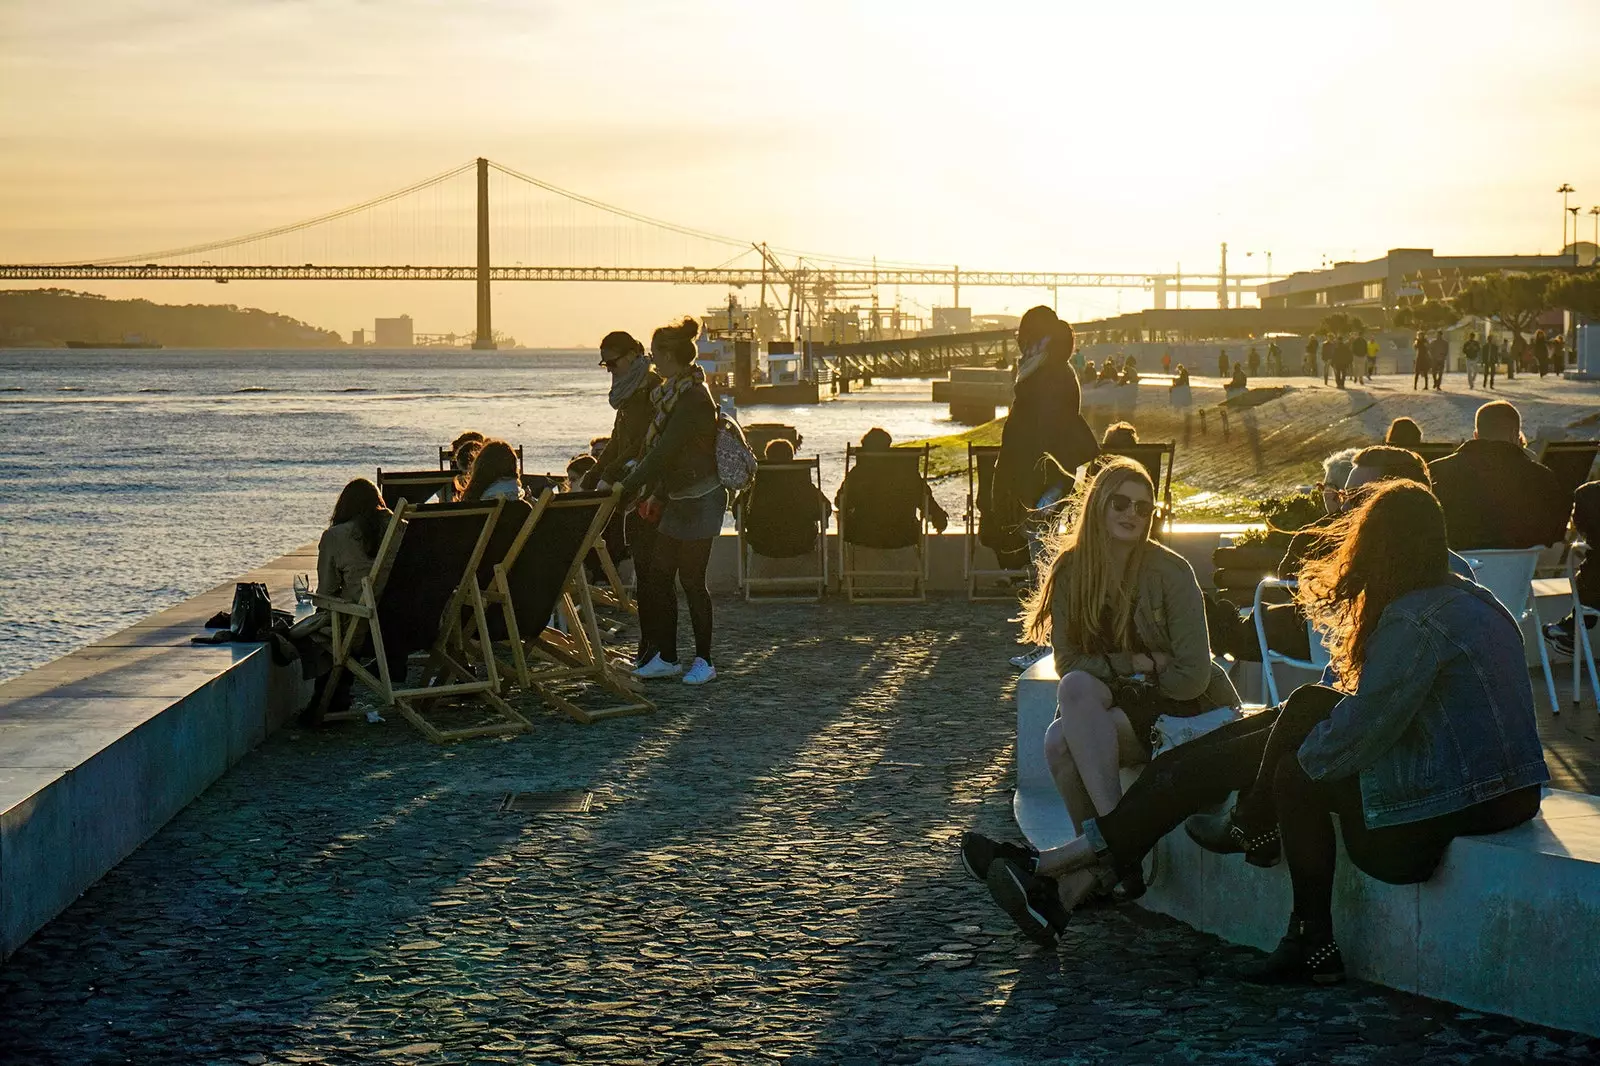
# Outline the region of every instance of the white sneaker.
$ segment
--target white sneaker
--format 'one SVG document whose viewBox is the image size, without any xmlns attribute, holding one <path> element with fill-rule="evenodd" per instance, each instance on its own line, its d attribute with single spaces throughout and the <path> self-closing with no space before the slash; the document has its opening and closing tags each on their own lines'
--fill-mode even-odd
<svg viewBox="0 0 1600 1066">
<path fill-rule="evenodd" d="M 1050 647 L 1039 647 L 1031 651 L 1010 658 L 1009 662 L 1014 667 L 1024 672 L 1053 651 Z"/>
<path fill-rule="evenodd" d="M 715 668 L 708 662 L 702 658 L 696 657 L 682 679 L 684 684 L 691 685 L 702 685 L 715 679 L 717 675 Z"/>
<path fill-rule="evenodd" d="M 658 652 L 647 662 L 633 671 L 633 676 L 642 679 L 656 679 L 676 677 L 683 672 L 680 664 L 664 662 Z"/>
</svg>

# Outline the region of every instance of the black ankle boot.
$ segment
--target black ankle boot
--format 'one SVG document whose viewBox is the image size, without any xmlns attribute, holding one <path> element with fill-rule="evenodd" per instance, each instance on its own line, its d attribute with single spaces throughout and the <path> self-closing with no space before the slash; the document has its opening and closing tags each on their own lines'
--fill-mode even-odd
<svg viewBox="0 0 1600 1066">
<path fill-rule="evenodd" d="M 1239 979 L 1260 984 L 1295 984 L 1309 982 L 1321 985 L 1341 983 L 1346 977 L 1341 954 L 1330 928 L 1313 930 L 1296 916 L 1291 914 L 1288 929 L 1278 945 L 1265 959 L 1245 964 L 1238 971 Z"/>
<path fill-rule="evenodd" d="M 1224 814 L 1197 814 L 1185 820 L 1185 830 L 1190 839 L 1204 849 L 1216 854 L 1244 854 L 1247 862 L 1258 867 L 1269 868 L 1277 865 L 1281 857 L 1281 846 L 1278 829 L 1275 823 L 1266 829 L 1253 827 L 1238 817 L 1238 808 L 1234 807 Z"/>
</svg>

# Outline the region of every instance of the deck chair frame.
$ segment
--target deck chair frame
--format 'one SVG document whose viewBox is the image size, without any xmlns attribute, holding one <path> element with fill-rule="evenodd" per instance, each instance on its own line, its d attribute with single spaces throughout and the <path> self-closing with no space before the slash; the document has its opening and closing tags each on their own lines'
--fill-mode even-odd
<svg viewBox="0 0 1600 1066">
<path fill-rule="evenodd" d="M 466 512 L 452 509 L 451 514 L 482 513 L 488 516 L 443 612 L 439 631 L 430 650 L 424 685 L 410 688 L 390 676 L 379 609 L 403 540 L 413 523 L 431 519 L 430 509 L 401 500 L 378 548 L 371 573 L 363 580 L 359 599 L 353 602 L 313 595 L 312 604 L 330 611 L 335 667 L 324 690 L 323 710 L 330 702 L 340 670 L 347 670 L 389 707 L 397 708 L 405 719 L 432 743 L 443 743 L 478 736 L 517 734 L 531 730 L 531 723 L 499 696 L 500 679 L 492 661 L 486 664 L 485 676 L 479 678 L 470 664 L 459 658 L 451 644 L 463 610 L 469 608 L 480 640 L 487 640 L 489 634 L 485 604 L 476 579 L 477 568 L 503 506 L 498 500 Z M 499 716 L 492 722 L 457 728 L 440 727 L 426 716 L 427 704 L 436 699 L 464 695 L 474 697 L 488 704 Z M 369 634 L 376 659 L 376 673 L 361 665 L 353 655 L 364 634 Z"/>
<path fill-rule="evenodd" d="M 1563 487 L 1570 493 L 1589 480 L 1596 456 L 1600 454 L 1600 441 L 1583 439 L 1548 441 L 1541 446 L 1538 461 L 1549 468 L 1561 478 Z M 1571 477 L 1561 476 L 1568 471 L 1568 462 L 1559 461 L 1562 456 L 1582 456 L 1586 454 L 1588 459 L 1587 465 L 1582 468 L 1582 474 L 1574 481 Z M 1548 461 L 1553 458 L 1558 459 L 1557 465 L 1553 466 Z"/>
<path fill-rule="evenodd" d="M 1461 441 L 1423 441 L 1410 449 L 1427 463 L 1431 463 L 1454 453 L 1461 445 Z"/>
<path fill-rule="evenodd" d="M 1018 597 L 1014 587 L 1008 587 L 1000 591 L 980 592 L 980 586 L 987 582 L 1013 582 L 1019 579 L 1026 580 L 1031 577 L 1031 568 L 1007 568 L 1001 567 L 987 568 L 979 565 L 979 553 L 988 549 L 979 540 L 980 526 L 978 506 L 980 479 L 980 465 L 986 458 L 990 463 L 990 477 L 992 482 L 994 465 L 1002 448 L 995 445 L 975 445 L 969 442 L 967 450 L 967 491 L 964 544 L 964 573 L 968 600 L 974 602 L 1015 602 Z"/>
<path fill-rule="evenodd" d="M 449 445 L 441 445 L 438 449 L 440 471 L 449 470 L 454 456 L 454 451 Z M 524 458 L 524 447 L 519 445 L 514 448 L 520 468 Z"/>
<path fill-rule="evenodd" d="M 765 602 L 820 602 L 824 596 L 828 580 L 826 520 L 820 520 L 816 546 L 813 552 L 817 562 L 817 572 L 813 574 L 772 577 L 753 577 L 750 562 L 759 555 L 747 541 L 745 516 L 741 515 L 737 528 L 738 543 L 737 576 L 744 599 L 748 602 L 758 600 Z M 806 459 L 797 459 L 790 461 L 760 460 L 755 477 L 759 481 L 761 468 L 806 469 L 814 476 L 813 484 L 821 494 L 820 455 Z M 784 594 L 754 595 L 766 591 Z M 810 589 L 809 596 L 798 593 Z M 744 504 L 748 508 L 748 494 Z M 754 480 L 749 491 L 754 489 Z"/>
<path fill-rule="evenodd" d="M 1167 529 L 1171 527 L 1173 519 L 1172 488 L 1176 446 L 1174 442 L 1141 442 L 1135 444 L 1105 449 L 1102 454 L 1124 457 L 1140 464 L 1151 476 L 1154 483 L 1155 497 L 1160 507 L 1159 525 Z"/>
<path fill-rule="evenodd" d="M 500 605 L 507 630 L 507 670 L 523 690 L 535 693 L 544 703 L 584 724 L 615 717 L 654 713 L 656 706 L 642 696 L 622 662 L 614 661 L 603 641 L 583 565 L 621 499 L 621 485 L 614 487 L 610 498 L 598 508 L 563 578 L 555 606 L 566 624 L 566 634 L 549 628 L 546 619 L 518 619 L 509 576 L 537 525 L 548 512 L 575 505 L 550 489 L 541 495 L 481 594 L 485 603 Z M 583 707 L 562 695 L 558 688 L 567 683 L 590 683 L 624 701 L 595 710 Z M 496 657 L 493 643 L 479 639 L 476 655 L 492 668 Z"/>
<path fill-rule="evenodd" d="M 845 517 L 848 510 L 848 498 L 842 495 L 839 508 L 840 576 L 848 603 L 900 603 L 925 602 L 927 597 L 929 520 L 926 506 L 919 507 L 919 530 L 915 542 L 907 547 L 914 549 L 917 557 L 916 569 L 878 570 L 862 570 L 855 565 L 857 547 L 849 540 Z M 862 578 L 895 578 L 911 581 L 909 594 L 880 594 L 873 592 L 864 593 L 858 590 L 857 581 Z M 930 448 L 925 444 L 920 446 L 894 447 L 888 454 L 914 456 L 920 485 L 926 487 Z M 885 453 L 864 451 L 858 445 L 846 445 L 845 479 L 863 455 L 874 456 L 873 461 Z M 869 549 L 880 551 L 892 551 L 905 549 Z M 846 485 L 842 492 L 849 493 Z"/>
<path fill-rule="evenodd" d="M 424 503 L 431 498 L 441 489 L 452 483 L 454 475 L 448 472 L 421 470 L 397 471 L 386 471 L 380 467 L 376 470 L 376 484 L 380 496 L 392 510 L 403 500 L 410 503 L 413 507 Z M 409 491 L 390 502 L 392 493 L 386 492 L 386 486 L 392 489 L 398 487 Z"/>
</svg>

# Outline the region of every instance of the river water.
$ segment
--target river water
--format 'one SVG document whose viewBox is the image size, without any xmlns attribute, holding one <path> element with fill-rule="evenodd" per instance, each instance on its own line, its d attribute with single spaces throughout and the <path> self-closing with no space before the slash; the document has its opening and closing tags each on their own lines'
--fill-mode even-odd
<svg viewBox="0 0 1600 1066">
<path fill-rule="evenodd" d="M 0 680 L 12 677 L 317 538 L 345 481 L 386 469 L 436 468 L 437 446 L 468 427 L 524 445 L 528 471 L 563 470 L 567 458 L 610 429 L 612 413 L 605 400 L 608 379 L 593 351 L 479 352 L 40 351 L 0 349 Z M 821 454 L 824 483 L 831 496 L 842 473 L 844 445 L 877 424 L 900 440 L 952 432 L 944 408 L 931 404 L 928 381 L 901 380 L 813 407 L 755 407 L 741 413 L 744 420 L 795 424 L 804 436 L 802 455 Z"/>
</svg>

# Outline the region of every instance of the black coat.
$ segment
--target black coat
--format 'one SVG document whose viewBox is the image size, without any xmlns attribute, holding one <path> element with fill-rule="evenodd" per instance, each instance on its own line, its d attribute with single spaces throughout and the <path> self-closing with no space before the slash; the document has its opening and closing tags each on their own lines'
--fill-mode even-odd
<svg viewBox="0 0 1600 1066">
<path fill-rule="evenodd" d="M 1510 442 L 1473 439 L 1464 443 L 1456 452 L 1429 465 L 1434 487 L 1445 516 L 1450 547 L 1455 550 L 1480 549 L 1517 549 L 1557 543 L 1563 540 L 1573 504 L 1572 497 L 1552 471 L 1529 457 L 1523 449 Z"/>
<path fill-rule="evenodd" d="M 1032 508 L 1055 475 L 1045 456 L 1049 456 L 1068 475 L 1100 453 L 1096 437 L 1081 414 L 1081 388 L 1068 355 L 1051 353 L 1035 372 L 1017 384 L 1015 396 L 1002 432 L 1001 449 L 995 468 L 994 497 L 997 510 Z M 1013 517 L 1020 522 L 1020 512 Z"/>
</svg>

